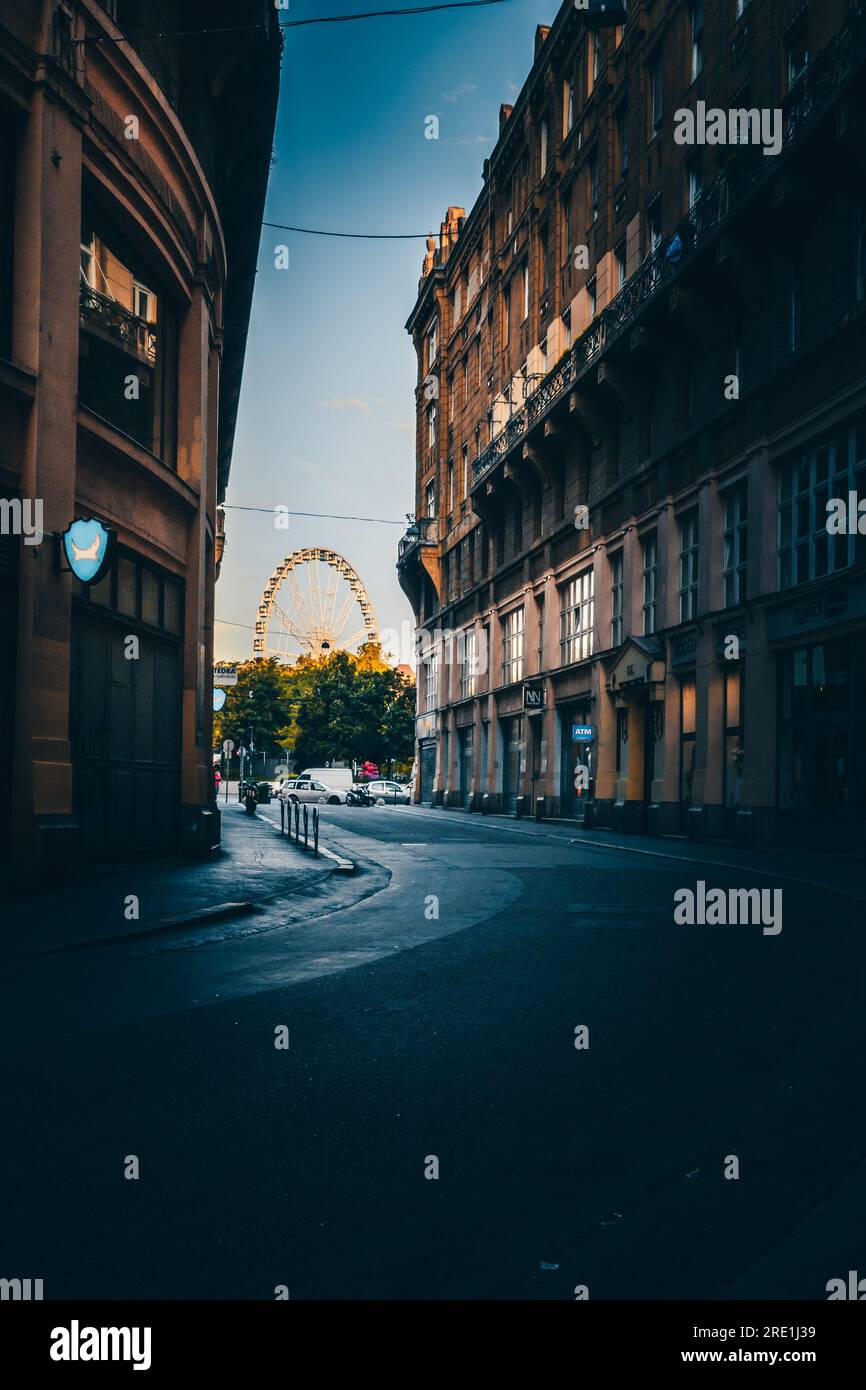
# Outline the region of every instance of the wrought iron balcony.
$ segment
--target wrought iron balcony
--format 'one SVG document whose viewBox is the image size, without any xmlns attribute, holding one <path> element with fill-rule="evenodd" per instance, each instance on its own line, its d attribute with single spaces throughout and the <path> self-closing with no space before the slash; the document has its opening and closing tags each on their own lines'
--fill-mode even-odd
<svg viewBox="0 0 866 1390">
<path fill-rule="evenodd" d="M 523 405 L 473 463 L 473 485 L 477 484 L 503 457 L 524 440 L 530 429 L 573 384 L 582 372 L 657 293 L 676 279 L 680 263 L 709 239 L 730 212 L 742 204 L 755 186 L 778 168 L 778 157 L 766 156 L 761 145 L 737 147 L 733 161 L 700 196 L 677 229 L 683 243 L 682 254 L 675 264 L 669 258 L 670 240 L 647 257 L 614 298 L 593 321 L 567 354 L 526 398 Z M 783 103 L 783 153 L 790 149 L 827 109 L 866 54 L 866 5 L 861 4 L 838 35 L 824 48 Z"/>
<path fill-rule="evenodd" d="M 420 546 L 434 544 L 436 540 L 436 527 L 437 519 L 433 517 L 421 517 L 410 524 L 398 543 L 398 565 L 403 564 L 411 553 Z"/>
<path fill-rule="evenodd" d="M 128 311 L 115 301 L 92 288 L 82 280 L 80 287 L 80 317 L 86 327 L 113 342 L 124 351 L 150 366 L 155 366 L 157 358 L 157 332 L 156 327 Z"/>
</svg>

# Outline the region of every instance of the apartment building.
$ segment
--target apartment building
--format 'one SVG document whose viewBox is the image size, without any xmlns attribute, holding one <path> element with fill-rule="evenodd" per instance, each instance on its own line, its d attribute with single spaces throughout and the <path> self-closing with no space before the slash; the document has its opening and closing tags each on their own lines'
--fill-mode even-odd
<svg viewBox="0 0 866 1390">
<path fill-rule="evenodd" d="M 408 329 L 418 354 L 416 518 L 399 545 L 398 572 L 424 638 L 425 656 L 418 668 L 418 800 L 470 810 L 568 818 L 628 831 L 863 850 L 866 809 L 866 540 L 855 524 L 829 528 L 828 502 L 866 497 L 866 8 L 848 0 L 640 0 L 578 8 L 569 0 L 536 36 L 533 66 L 515 103 L 500 110 L 500 133 L 473 209 L 450 208 L 428 248 Z"/>
<path fill-rule="evenodd" d="M 207 854 L 220 836 L 212 792 L 211 749 L 214 580 L 222 543 L 218 508 L 227 484 L 276 110 L 280 57 L 279 19 L 272 3 L 217 0 L 205 9 L 176 0 L 5 0 L 0 13 L 0 487 L 4 524 L 0 544 L 0 600 L 5 658 L 0 679 L 0 725 L 5 792 L 0 805 L 0 854 L 9 860 L 49 865 L 78 856 L 182 848 Z M 15 521 L 38 504 L 45 534 L 24 536 Z M 77 551 L 62 539 L 82 525 Z"/>
</svg>

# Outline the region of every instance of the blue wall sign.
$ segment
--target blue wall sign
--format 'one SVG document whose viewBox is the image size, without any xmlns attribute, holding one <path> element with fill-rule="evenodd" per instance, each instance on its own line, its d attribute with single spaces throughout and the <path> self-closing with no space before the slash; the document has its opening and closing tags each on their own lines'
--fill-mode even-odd
<svg viewBox="0 0 866 1390">
<path fill-rule="evenodd" d="M 586 742 L 595 740 L 595 734 L 594 725 L 572 724 L 572 741 L 577 742 L 581 741 Z"/>
<path fill-rule="evenodd" d="M 71 571 L 83 584 L 90 584 L 99 577 L 104 569 L 110 548 L 110 531 L 100 522 L 92 518 L 79 518 L 74 520 L 63 534 L 64 551 Z"/>
<path fill-rule="evenodd" d="M 224 688 L 218 687 L 213 687 L 213 708 L 214 712 L 219 712 L 225 705 L 227 697 L 227 692 Z"/>
</svg>

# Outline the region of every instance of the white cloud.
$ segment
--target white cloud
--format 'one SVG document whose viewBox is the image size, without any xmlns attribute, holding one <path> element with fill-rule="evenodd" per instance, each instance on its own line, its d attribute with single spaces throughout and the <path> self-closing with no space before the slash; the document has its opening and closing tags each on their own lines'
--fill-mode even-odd
<svg viewBox="0 0 866 1390">
<path fill-rule="evenodd" d="M 370 405 L 366 399 L 359 397 L 357 398 L 338 398 L 323 400 L 316 403 L 316 407 L 341 412 L 356 412 L 364 414 L 372 414 Z"/>
<path fill-rule="evenodd" d="M 476 84 L 469 82 L 463 82 L 457 86 L 442 93 L 444 100 L 451 103 L 458 101 L 462 97 L 468 95 L 477 90 Z"/>
</svg>

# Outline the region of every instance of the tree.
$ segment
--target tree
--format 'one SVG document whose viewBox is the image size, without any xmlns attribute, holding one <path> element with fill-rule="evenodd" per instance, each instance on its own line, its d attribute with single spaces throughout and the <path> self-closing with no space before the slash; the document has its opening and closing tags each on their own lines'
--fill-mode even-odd
<svg viewBox="0 0 866 1390">
<path fill-rule="evenodd" d="M 251 738 L 257 751 L 272 753 L 281 749 L 280 738 L 290 720 L 290 698 L 286 667 L 275 657 L 239 663 L 237 685 L 227 688 L 227 698 L 223 709 L 214 715 L 214 737 L 217 748 L 229 737 L 236 746 L 248 746 Z"/>
<path fill-rule="evenodd" d="M 359 762 L 368 759 L 381 766 L 410 758 L 414 742 L 414 693 L 401 674 L 386 665 L 379 654 L 368 653 L 357 658 L 347 652 L 337 652 L 319 666 L 297 713 L 296 760 L 299 766 L 320 766 L 330 762 Z"/>
</svg>

